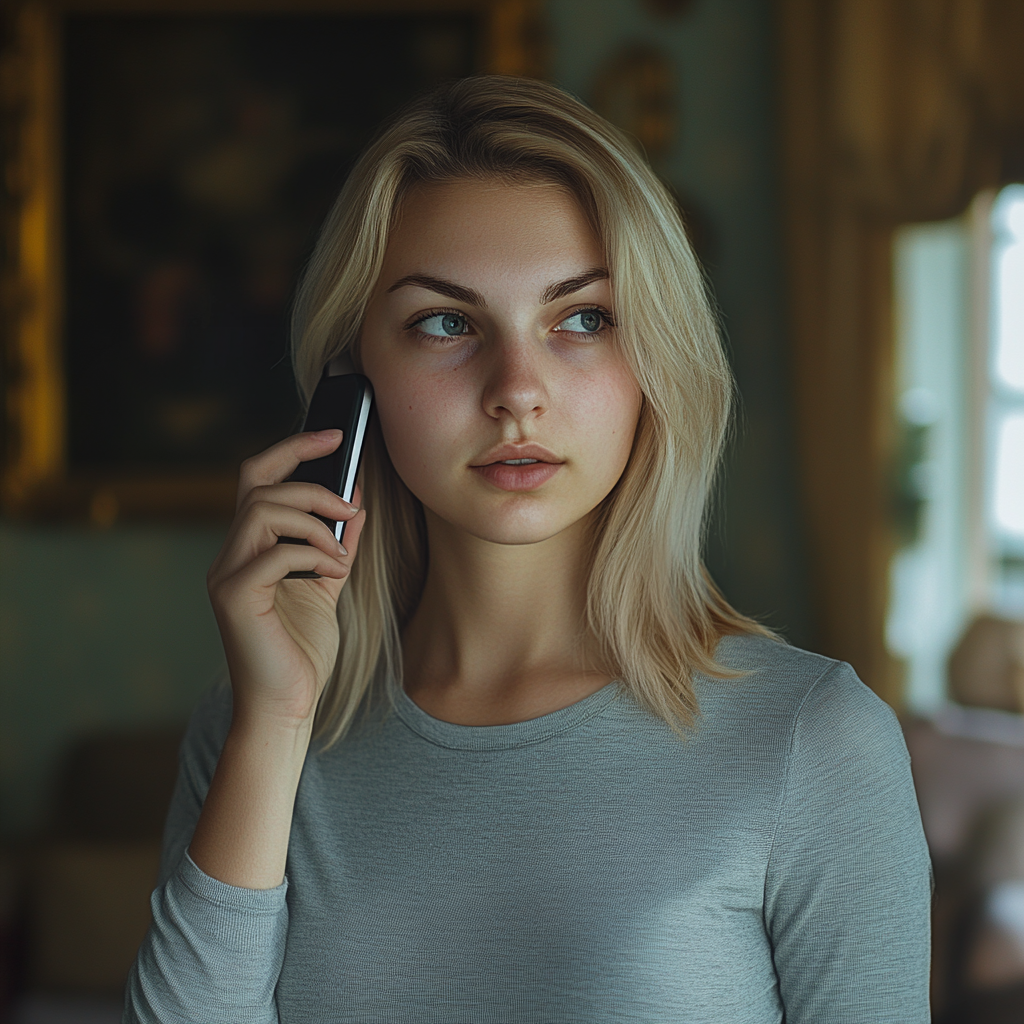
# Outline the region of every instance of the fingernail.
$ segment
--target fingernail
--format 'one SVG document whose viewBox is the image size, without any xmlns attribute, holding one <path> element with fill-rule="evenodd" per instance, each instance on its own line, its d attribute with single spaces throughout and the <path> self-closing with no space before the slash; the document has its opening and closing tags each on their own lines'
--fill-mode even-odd
<svg viewBox="0 0 1024 1024">
<path fill-rule="evenodd" d="M 337 428 L 328 429 L 314 432 L 312 436 L 319 440 L 324 440 L 333 439 L 341 435 L 342 431 Z"/>
<path fill-rule="evenodd" d="M 355 513 L 359 511 L 357 507 L 351 503 L 342 499 L 341 499 L 344 506 L 346 510 L 352 513 Z"/>
<path fill-rule="evenodd" d="M 339 543 L 338 548 L 339 552 L 344 556 L 348 556 L 348 551 L 344 546 Z"/>
</svg>

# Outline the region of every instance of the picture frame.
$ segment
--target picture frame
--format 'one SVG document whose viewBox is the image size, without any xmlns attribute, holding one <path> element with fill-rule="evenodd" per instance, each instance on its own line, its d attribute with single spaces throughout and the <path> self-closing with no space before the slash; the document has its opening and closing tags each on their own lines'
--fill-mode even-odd
<svg viewBox="0 0 1024 1024">
<path fill-rule="evenodd" d="M 300 427 L 301 416 L 286 356 L 287 311 L 297 275 L 341 180 L 377 122 L 432 82 L 479 71 L 543 78 L 547 57 L 542 5 L 536 0 L 100 0 L 38 0 L 6 8 L 7 43 L 0 57 L 0 110 L 7 144 L 2 224 L 8 242 L 0 287 L 0 310 L 6 343 L 3 356 L 4 448 L 0 509 L 10 519 L 88 522 L 223 520 L 233 514 L 239 461 Z M 387 79 L 373 80 L 375 46 L 392 60 Z M 309 48 L 311 58 L 289 65 L 286 56 Z"/>
</svg>

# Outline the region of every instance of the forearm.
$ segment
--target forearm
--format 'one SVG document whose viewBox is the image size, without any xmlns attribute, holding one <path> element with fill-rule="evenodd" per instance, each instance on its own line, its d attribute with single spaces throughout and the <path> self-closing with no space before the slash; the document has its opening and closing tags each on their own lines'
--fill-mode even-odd
<svg viewBox="0 0 1024 1024">
<path fill-rule="evenodd" d="M 233 720 L 189 848 L 189 856 L 206 875 L 230 885 L 250 889 L 272 889 L 283 882 L 297 787 L 310 740 L 312 721 L 297 726 L 238 714 Z"/>
</svg>

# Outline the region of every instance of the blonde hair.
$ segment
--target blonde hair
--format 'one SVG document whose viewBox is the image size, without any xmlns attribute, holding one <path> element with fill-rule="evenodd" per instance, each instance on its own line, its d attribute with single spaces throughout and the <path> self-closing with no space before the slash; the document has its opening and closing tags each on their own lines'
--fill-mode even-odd
<svg viewBox="0 0 1024 1024">
<path fill-rule="evenodd" d="M 710 580 L 701 560 L 705 514 L 729 422 L 733 385 L 703 277 L 671 195 L 624 134 L 566 92 L 536 80 L 483 76 L 457 80 L 412 103 L 380 131 L 358 160 L 329 215 L 297 294 L 293 317 L 293 363 L 298 384 L 307 401 L 327 361 L 347 350 L 359 367 L 358 341 L 364 312 L 379 275 L 392 223 L 404 197 L 416 184 L 476 179 L 553 183 L 572 193 L 604 247 L 613 295 L 618 340 L 644 396 L 627 469 L 594 516 L 585 628 L 596 638 L 606 665 L 640 702 L 682 736 L 698 713 L 692 675 L 730 676 L 713 658 L 717 642 L 725 633 L 770 633 L 732 608 Z M 361 484 L 367 519 L 351 575 L 337 605 L 342 639 L 338 660 L 317 712 L 317 734 L 329 745 L 347 733 L 359 709 L 393 688 L 401 678 L 400 631 L 416 609 L 426 577 L 427 541 L 422 506 L 396 474 L 374 416 L 364 455 Z"/>
</svg>

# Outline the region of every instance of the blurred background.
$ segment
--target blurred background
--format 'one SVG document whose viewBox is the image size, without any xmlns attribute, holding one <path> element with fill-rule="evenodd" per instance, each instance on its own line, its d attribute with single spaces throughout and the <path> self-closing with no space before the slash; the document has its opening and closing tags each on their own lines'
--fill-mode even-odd
<svg viewBox="0 0 1024 1024">
<path fill-rule="evenodd" d="M 0 547 L 0 1018 L 27 1024 L 119 1021 L 119 992 L 145 927 L 178 741 L 192 704 L 223 667 L 204 577 L 230 519 L 237 462 L 298 427 L 299 409 L 285 351 L 292 286 L 330 202 L 375 125 L 409 98 L 445 79 L 483 71 L 542 77 L 570 90 L 634 136 L 676 197 L 714 291 L 742 399 L 708 538 L 707 563 L 731 600 L 800 646 L 848 661 L 904 722 L 936 875 L 933 1001 L 938 1022 L 1024 1022 L 1024 59 L 1024 5 L 1017 0 L 453 0 L 361 3 L 341 0 L 8 0 L 0 6 L 0 310 L 4 414 Z"/>
</svg>

